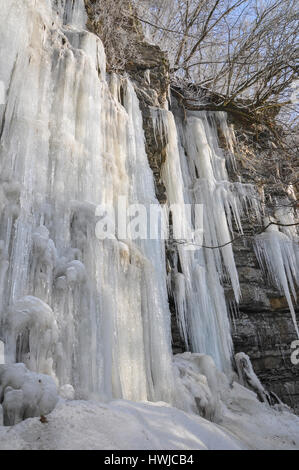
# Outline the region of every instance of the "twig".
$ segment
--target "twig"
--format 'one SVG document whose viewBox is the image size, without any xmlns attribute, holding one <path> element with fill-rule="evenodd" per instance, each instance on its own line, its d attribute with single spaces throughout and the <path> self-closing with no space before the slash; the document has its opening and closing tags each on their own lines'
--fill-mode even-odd
<svg viewBox="0 0 299 470">
<path fill-rule="evenodd" d="M 243 238 L 249 238 L 249 236 L 244 234 L 242 234 L 237 237 L 236 237 L 224 244 L 216 246 L 198 245 L 200 244 L 191 243 L 184 241 L 173 240 L 174 243 L 185 245 L 188 244 L 188 245 L 197 246 L 200 248 L 213 249 L 219 249 L 224 247 L 235 242 L 236 241 Z M 270 222 L 267 226 L 263 227 L 264 228 L 255 234 L 255 235 L 259 235 L 264 232 L 266 231 L 269 226 L 274 225 L 286 227 L 295 226 L 299 226 L 299 222 L 291 224 L 285 224 L 274 222 Z"/>
</svg>

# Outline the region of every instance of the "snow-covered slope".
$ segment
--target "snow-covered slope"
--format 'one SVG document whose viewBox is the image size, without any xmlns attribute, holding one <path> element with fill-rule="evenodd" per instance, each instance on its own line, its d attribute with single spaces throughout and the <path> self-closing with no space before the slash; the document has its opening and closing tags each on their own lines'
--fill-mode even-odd
<svg viewBox="0 0 299 470">
<path fill-rule="evenodd" d="M 84 450 L 94 449 L 115 450 L 207 450 L 270 449 L 274 450 L 299 449 L 299 418 L 286 412 L 280 413 L 271 411 L 261 404 L 257 408 L 255 400 L 244 390 L 243 398 L 232 403 L 225 416 L 223 423 L 216 425 L 195 414 L 188 414 L 163 403 L 136 403 L 125 401 L 116 401 L 106 404 L 95 402 L 73 401 L 60 403 L 52 413 L 47 416 L 47 423 L 42 423 L 39 418 L 31 418 L 11 428 L 0 428 L 0 449 L 33 450 L 67 450 L 71 449 Z"/>
</svg>

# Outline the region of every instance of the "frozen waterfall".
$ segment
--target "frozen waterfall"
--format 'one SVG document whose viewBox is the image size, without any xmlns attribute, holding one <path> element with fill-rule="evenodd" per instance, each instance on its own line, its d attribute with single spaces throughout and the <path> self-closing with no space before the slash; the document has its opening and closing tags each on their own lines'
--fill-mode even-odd
<svg viewBox="0 0 299 470">
<path fill-rule="evenodd" d="M 1 3 L 0 22 L 7 26 L 0 29 L 0 82 L 4 92 L 4 104 L 0 104 L 0 361 L 3 343 L 6 364 L 23 363 L 34 374 L 50 375 L 64 393 L 74 389 L 76 398 L 108 400 L 119 398 L 135 401 L 163 401 L 197 411 L 193 395 L 190 408 L 186 392 L 179 379 L 190 355 L 172 360 L 170 314 L 167 288 L 173 292 L 179 327 L 188 349 L 197 354 L 190 367 L 190 375 L 203 371 L 212 377 L 216 367 L 225 372 L 231 371 L 232 340 L 224 285 L 228 284 L 238 304 L 241 294 L 231 241 L 234 232 L 243 233 L 241 220 L 250 208 L 260 221 L 261 213 L 253 185 L 229 181 L 226 167 L 235 164 L 232 149 L 233 136 L 224 113 L 188 113 L 186 117 L 164 109 L 152 108 L 152 116 L 156 133 L 167 142 L 166 155 L 161 174 L 167 193 L 167 204 L 160 208 L 155 192 L 154 178 L 146 155 L 142 116 L 134 87 L 129 79 L 106 73 L 106 60 L 103 45 L 95 35 L 85 30 L 86 18 L 84 0 L 10 0 Z M 180 240 L 165 241 L 162 237 L 133 237 L 138 222 L 130 223 L 126 237 L 115 235 L 102 240 L 96 234 L 104 218 L 98 207 L 111 207 L 118 214 L 120 197 L 125 209 L 156 206 L 161 210 L 162 235 L 174 227 L 167 227 L 172 205 L 178 205 L 182 230 Z M 259 256 L 264 259 L 287 298 L 293 315 L 291 293 L 295 298 L 294 281 L 299 281 L 294 261 L 299 251 L 283 242 L 289 234 L 279 233 L 270 244 L 257 243 Z M 202 222 L 199 228 L 195 223 L 195 215 L 191 210 L 192 240 L 187 239 L 190 219 L 187 207 L 202 206 Z M 212 417 L 217 407 L 205 381 L 201 378 L 200 390 L 205 390 Z M 165 243 L 171 245 L 173 256 L 171 269 L 166 269 Z M 217 134 L 219 127 L 228 145 L 227 153 L 220 149 Z M 281 259 L 274 258 L 280 249 Z"/>
<path fill-rule="evenodd" d="M 231 150 L 225 155 L 218 145 L 217 126 L 221 129 L 231 149 L 232 132 L 228 127 L 224 113 L 209 113 L 205 112 L 189 113 L 182 118 L 178 109 L 175 112 L 176 120 L 171 112 L 153 108 L 152 115 L 156 131 L 167 136 L 167 155 L 162 174 L 166 186 L 169 204 L 176 204 L 182 207 L 182 217 L 187 219 L 187 214 L 183 214 L 185 205 L 202 205 L 202 215 L 201 227 L 196 227 L 194 240 L 190 242 L 183 239 L 176 243 L 174 266 L 172 274 L 173 290 L 182 335 L 190 349 L 195 352 L 203 352 L 212 356 L 220 369 L 230 371 L 232 346 L 229 317 L 224 293 L 223 282 L 229 282 L 233 291 L 236 303 L 240 300 L 240 290 L 237 270 L 235 264 L 231 241 L 234 226 L 242 234 L 241 218 L 249 206 L 259 218 L 259 210 L 254 187 L 250 185 L 229 182 L 225 165 L 234 165 L 234 158 Z"/>
</svg>

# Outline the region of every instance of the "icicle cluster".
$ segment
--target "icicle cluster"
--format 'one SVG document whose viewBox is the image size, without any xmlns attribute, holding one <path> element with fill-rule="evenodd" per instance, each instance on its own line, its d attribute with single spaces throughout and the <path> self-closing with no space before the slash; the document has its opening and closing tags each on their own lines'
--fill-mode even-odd
<svg viewBox="0 0 299 470">
<path fill-rule="evenodd" d="M 254 188 L 250 185 L 229 182 L 226 168 L 226 164 L 234 165 L 232 150 L 232 134 L 227 125 L 224 113 L 189 113 L 184 119 L 176 112 L 176 122 L 172 113 L 163 110 L 153 109 L 152 116 L 156 131 L 167 136 L 167 156 L 162 175 L 167 191 L 168 203 L 181 206 L 182 220 L 187 219 L 184 209 L 186 204 L 201 204 L 203 213 L 202 240 L 194 240 L 192 244 L 194 249 L 190 250 L 190 243 L 177 243 L 177 258 L 174 262 L 173 278 L 174 286 L 173 291 L 182 335 L 187 345 L 195 352 L 203 352 L 212 356 L 221 369 L 229 369 L 232 345 L 228 315 L 223 286 L 223 282 L 230 282 L 237 303 L 240 298 L 240 287 L 231 244 L 233 229 L 242 233 L 241 217 L 250 207 L 259 218 L 259 208 Z M 217 125 L 229 144 L 229 151 L 225 157 L 218 144 Z"/>
</svg>

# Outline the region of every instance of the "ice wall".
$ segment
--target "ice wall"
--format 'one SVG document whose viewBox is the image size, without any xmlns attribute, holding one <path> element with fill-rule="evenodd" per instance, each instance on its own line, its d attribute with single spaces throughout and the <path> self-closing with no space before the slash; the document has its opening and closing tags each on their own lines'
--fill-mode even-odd
<svg viewBox="0 0 299 470">
<path fill-rule="evenodd" d="M 122 398 L 133 400 L 161 400 L 172 402 L 174 392 L 171 357 L 170 316 L 168 308 L 163 244 L 160 240 L 120 241 L 116 238 L 102 241 L 95 237 L 96 222 L 95 209 L 100 204 L 116 206 L 118 196 L 123 196 L 125 203 L 157 204 L 152 175 L 145 152 L 142 119 L 136 95 L 129 81 L 112 77 L 109 84 L 106 79 L 104 50 L 99 38 L 84 30 L 84 2 L 60 1 L 9 0 L 1 5 L 0 23 L 6 27 L 0 29 L 0 76 L 5 88 L 5 105 L 0 107 L 0 183 L 0 338 L 5 342 L 5 363 L 23 362 L 33 372 L 51 374 L 62 388 L 66 383 L 74 386 L 77 398 L 97 397 L 101 399 Z"/>
</svg>

